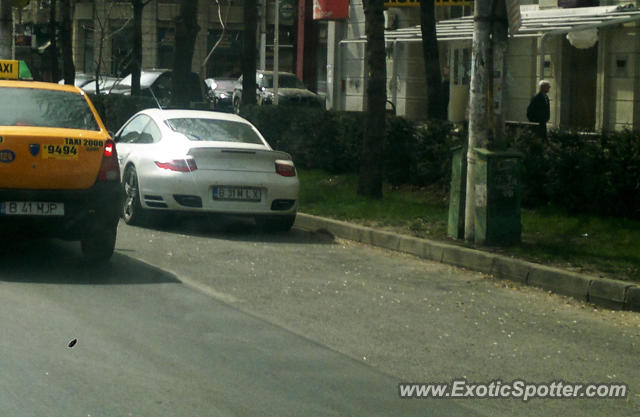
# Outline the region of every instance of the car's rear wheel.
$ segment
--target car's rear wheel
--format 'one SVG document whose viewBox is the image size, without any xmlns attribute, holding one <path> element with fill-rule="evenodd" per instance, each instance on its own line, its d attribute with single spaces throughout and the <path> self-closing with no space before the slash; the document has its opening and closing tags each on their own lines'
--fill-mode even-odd
<svg viewBox="0 0 640 417">
<path fill-rule="evenodd" d="M 81 247 L 83 255 L 88 262 L 92 264 L 98 264 L 107 262 L 112 257 L 115 247 L 117 231 L 117 226 L 113 227 L 105 227 L 107 226 L 90 231 L 81 241 Z"/>
<path fill-rule="evenodd" d="M 256 225 L 261 229 L 268 232 L 285 232 L 289 231 L 292 227 L 295 221 L 296 215 L 292 215 L 268 216 L 260 216 L 256 217 Z"/>
<path fill-rule="evenodd" d="M 145 223 L 148 217 L 145 209 L 141 205 L 140 199 L 139 184 L 136 170 L 132 167 L 128 167 L 125 173 L 123 184 L 124 196 L 121 215 L 125 223 L 132 225 L 139 225 Z"/>
</svg>

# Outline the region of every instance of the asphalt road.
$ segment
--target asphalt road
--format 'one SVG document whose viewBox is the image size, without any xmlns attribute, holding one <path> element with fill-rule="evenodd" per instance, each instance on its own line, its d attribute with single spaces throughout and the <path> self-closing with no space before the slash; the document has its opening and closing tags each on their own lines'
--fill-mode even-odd
<svg viewBox="0 0 640 417">
<path fill-rule="evenodd" d="M 430 409 L 429 415 L 444 416 L 466 411 L 453 404 L 407 402 L 398 399 L 396 379 L 349 357 L 231 306 L 180 282 L 175 275 L 117 253 L 110 265 L 97 269 L 83 265 L 77 244 L 48 241 L 19 242 L 1 253 L 0 320 L 0 416 L 380 416 L 399 415 L 422 416 Z M 130 229 L 132 233 L 142 236 L 152 232 Z"/>
<path fill-rule="evenodd" d="M 631 416 L 640 413 L 639 339 L 640 314 L 602 310 L 532 288 L 507 285 L 484 275 L 299 230 L 279 235 L 263 235 L 247 224 L 233 223 L 212 229 L 194 219 L 153 230 L 120 225 L 117 252 L 109 266 L 95 270 L 82 264 L 76 244 L 54 241 L 27 242 L 0 252 L 0 335 L 0 415 L 19 416 L 450 416 L 495 415 L 532 416 Z M 401 400 L 398 396 L 398 382 L 450 382 L 461 377 L 474 382 L 524 380 L 534 383 L 562 380 L 574 382 L 621 382 L 630 385 L 627 399 L 521 400 L 513 399 L 453 400 Z"/>
</svg>

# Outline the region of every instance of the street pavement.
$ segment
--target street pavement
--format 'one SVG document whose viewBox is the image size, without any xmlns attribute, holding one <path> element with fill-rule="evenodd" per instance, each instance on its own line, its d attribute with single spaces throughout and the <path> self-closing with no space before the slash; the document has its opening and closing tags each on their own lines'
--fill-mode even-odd
<svg viewBox="0 0 640 417">
<path fill-rule="evenodd" d="M 76 244 L 38 240 L 1 253 L 0 308 L 2 312 L 0 415 L 57 415 L 312 416 L 438 416 L 498 415 L 503 416 L 631 416 L 640 414 L 640 377 L 638 373 L 640 314 L 605 310 L 534 288 L 494 280 L 485 275 L 405 255 L 295 229 L 287 234 L 262 234 L 250 224 L 232 221 L 213 228 L 195 218 L 149 230 L 120 224 L 116 255 L 109 266 L 96 270 L 82 264 Z M 561 380 L 580 383 L 620 382 L 630 385 L 627 399 L 522 400 L 512 399 L 455 400 L 399 400 L 398 382 L 449 382 L 460 378 L 479 383 L 520 379 L 533 383 Z"/>
<path fill-rule="evenodd" d="M 0 370 L 0 416 L 66 416 L 358 416 L 423 415 L 445 416 L 459 414 L 478 415 L 456 404 L 401 401 L 396 392 L 396 379 L 349 357 L 236 308 L 181 283 L 174 275 L 121 254 L 116 254 L 111 264 L 99 269 L 84 265 L 77 244 L 53 241 L 31 241 L 3 250 L 0 259 L 3 265 L 0 284 Z M 133 233 L 150 232 L 132 229 Z"/>
</svg>

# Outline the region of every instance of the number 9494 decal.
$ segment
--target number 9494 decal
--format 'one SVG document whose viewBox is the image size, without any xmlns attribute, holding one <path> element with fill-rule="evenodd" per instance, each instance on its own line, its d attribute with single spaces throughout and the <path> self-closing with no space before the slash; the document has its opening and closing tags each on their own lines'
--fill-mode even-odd
<svg viewBox="0 0 640 417">
<path fill-rule="evenodd" d="M 44 145 L 43 148 L 42 157 L 45 159 L 53 158 L 58 159 L 77 159 L 78 154 L 78 150 L 77 146 L 69 145 L 52 145 Z"/>
</svg>

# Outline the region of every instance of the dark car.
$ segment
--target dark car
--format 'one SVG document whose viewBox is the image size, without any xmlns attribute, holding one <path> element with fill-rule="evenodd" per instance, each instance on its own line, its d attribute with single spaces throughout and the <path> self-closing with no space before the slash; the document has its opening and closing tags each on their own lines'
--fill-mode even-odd
<svg viewBox="0 0 640 417">
<path fill-rule="evenodd" d="M 237 80 L 229 78 L 209 78 L 204 80 L 207 88 L 208 99 L 212 102 L 216 111 L 231 112 L 233 111 L 233 93 Z"/>
<path fill-rule="evenodd" d="M 150 69 L 141 71 L 140 84 L 142 95 L 154 97 L 163 108 L 171 103 L 173 76 L 173 71 L 165 69 Z M 202 92 L 204 88 L 198 75 L 194 73 L 190 73 L 187 84 L 185 87 L 188 91 L 189 97 L 191 102 L 204 103 Z M 118 94 L 131 95 L 131 90 L 132 77 L 130 73 L 110 89 L 110 94 Z"/>
<path fill-rule="evenodd" d="M 286 72 L 278 72 L 278 104 L 283 105 L 292 105 L 325 108 L 325 102 L 324 98 L 309 90 L 304 84 L 295 74 Z M 256 71 L 257 99 L 257 105 L 269 105 L 274 103 L 274 75 L 272 71 Z M 240 105 L 242 97 L 242 75 L 236 83 L 233 95 L 233 107 L 235 112 L 239 114 Z"/>
</svg>

